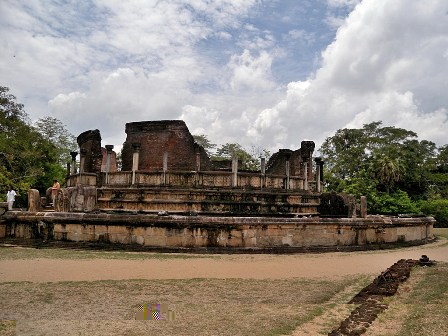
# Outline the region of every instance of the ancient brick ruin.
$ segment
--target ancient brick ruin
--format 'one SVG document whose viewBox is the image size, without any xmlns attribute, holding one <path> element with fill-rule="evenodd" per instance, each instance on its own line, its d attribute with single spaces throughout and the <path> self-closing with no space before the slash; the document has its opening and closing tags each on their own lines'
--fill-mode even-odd
<svg viewBox="0 0 448 336">
<path fill-rule="evenodd" d="M 132 244 L 150 248 L 231 249 L 241 251 L 296 251 L 302 249 L 356 249 L 387 244 L 421 244 L 433 240 L 433 218 L 392 218 L 380 216 L 368 216 L 365 196 L 358 205 L 352 195 L 322 194 L 323 174 L 323 160 L 313 157 L 314 145 L 313 141 L 302 141 L 298 150 L 281 149 L 266 162 L 261 160 L 260 171 L 242 171 L 236 158 L 224 163 L 210 160 L 203 148 L 195 142 L 185 123 L 179 120 L 128 122 L 125 129 L 127 135 L 122 152 L 122 169 L 118 170 L 114 145 L 101 146 L 100 130 L 89 130 L 79 135 L 79 167 L 76 160 L 78 152 L 71 152 L 72 160 L 66 187 L 58 190 L 54 212 L 41 212 L 40 194 L 36 189 L 29 192 L 29 213 L 7 211 L 0 215 L 0 237 L 16 237 L 83 242 Z"/>
<path fill-rule="evenodd" d="M 314 142 L 304 140 L 298 150 L 282 149 L 271 157 L 265 166 L 262 162 L 260 171 L 249 172 L 239 170 L 237 158 L 230 161 L 230 166 L 210 159 L 203 148 L 195 142 L 185 123 L 180 120 L 129 122 L 125 129 L 127 135 L 122 152 L 122 170 L 118 171 L 116 165 L 116 157 L 110 144 L 101 149 L 101 137 L 98 130 L 92 130 L 82 133 L 78 138 L 81 153 L 79 173 L 72 173 L 68 182 L 69 187 L 60 192 L 59 210 L 86 211 L 136 211 L 144 213 L 156 213 L 163 211 L 175 214 L 189 213 L 193 212 L 204 215 L 263 216 L 302 216 L 317 215 L 322 181 L 321 177 L 322 164 L 313 164 Z M 87 187 L 97 187 L 96 199 L 92 199 L 92 191 Z"/>
<path fill-rule="evenodd" d="M 134 153 L 139 153 L 138 170 L 145 171 L 154 171 L 163 169 L 163 165 L 164 155 L 166 155 L 167 170 L 174 171 L 193 171 L 198 169 L 197 164 L 200 159 L 201 170 L 212 170 L 211 162 L 204 149 L 195 142 L 184 121 L 178 120 L 171 120 L 169 121 L 155 121 L 135 122 L 126 124 L 126 130 L 127 138 L 123 145 L 122 158 L 122 171 L 133 171 L 133 161 Z"/>
<path fill-rule="evenodd" d="M 82 133 L 77 137 L 77 141 L 80 148 L 81 158 L 81 162 L 82 172 L 95 173 L 100 173 L 103 158 L 101 146 L 101 138 L 99 130 L 90 130 Z"/>
</svg>

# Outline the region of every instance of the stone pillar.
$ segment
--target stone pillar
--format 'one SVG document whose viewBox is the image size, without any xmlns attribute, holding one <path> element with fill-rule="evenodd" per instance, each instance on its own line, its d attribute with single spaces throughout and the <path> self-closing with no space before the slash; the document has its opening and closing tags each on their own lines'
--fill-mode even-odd
<svg viewBox="0 0 448 336">
<path fill-rule="evenodd" d="M 265 185 L 266 163 L 266 159 L 262 157 L 263 158 L 260 158 L 261 175 L 260 180 L 260 188 L 263 189 Z"/>
<path fill-rule="evenodd" d="M 313 159 L 311 156 L 307 161 L 307 165 L 308 165 L 307 169 L 308 177 L 308 181 L 314 180 L 313 179 Z"/>
<path fill-rule="evenodd" d="M 136 172 L 139 168 L 139 159 L 140 143 L 132 143 L 133 152 L 132 171 L 132 185 L 136 184 L 135 183 L 136 176 Z"/>
<path fill-rule="evenodd" d="M 348 218 L 355 218 L 357 217 L 356 210 L 356 200 L 355 196 L 351 195 L 350 194 L 347 198 L 348 214 Z"/>
<path fill-rule="evenodd" d="M 82 185 L 83 183 L 83 175 L 85 167 L 85 163 L 86 159 L 87 150 L 81 148 L 80 153 L 80 158 L 79 175 L 79 180 L 78 185 Z"/>
<path fill-rule="evenodd" d="M 106 184 L 109 184 L 109 175 L 111 167 L 111 161 L 112 151 L 114 147 L 113 145 L 105 145 L 106 151 L 107 151 L 106 166 Z"/>
<path fill-rule="evenodd" d="M 321 160 L 320 163 L 320 179 L 323 184 L 324 181 L 324 165 L 325 161 L 323 160 Z"/>
<path fill-rule="evenodd" d="M 82 149 L 80 151 L 80 166 L 79 170 L 80 174 L 84 172 L 85 166 L 85 162 L 87 151 L 88 150 Z"/>
<path fill-rule="evenodd" d="M 304 172 L 303 170 L 304 182 L 304 190 L 309 190 L 308 179 L 308 163 L 306 160 L 303 164 L 303 168 Z"/>
<path fill-rule="evenodd" d="M 71 162 L 71 173 L 72 175 L 76 174 L 76 158 L 78 154 L 79 153 L 75 151 L 71 151 L 70 153 L 72 161 Z"/>
<path fill-rule="evenodd" d="M 37 189 L 30 189 L 28 192 L 28 211 L 31 212 L 36 212 L 41 211 L 41 200 L 39 192 Z"/>
<path fill-rule="evenodd" d="M 286 177 L 285 182 L 285 186 L 284 184 L 285 189 L 290 189 L 290 155 L 288 155 L 286 156 L 285 169 L 285 173 Z"/>
<path fill-rule="evenodd" d="M 366 196 L 361 196 L 360 203 L 360 217 L 362 218 L 366 218 L 367 216 L 367 200 Z"/>
<path fill-rule="evenodd" d="M 303 162 L 308 165 L 307 170 L 307 180 L 310 180 L 312 177 L 312 162 L 313 154 L 312 156 L 315 146 L 315 145 L 313 141 L 302 141 L 301 143 L 300 154 L 302 161 Z"/>
<path fill-rule="evenodd" d="M 238 157 L 234 156 L 233 158 L 232 156 L 232 187 L 237 187 L 238 185 Z"/>
<path fill-rule="evenodd" d="M 318 192 L 322 192 L 322 187 L 321 182 L 322 184 L 321 177 L 321 164 L 322 160 L 320 157 L 316 157 L 314 160 L 316 164 L 316 171 L 315 175 L 316 187 L 316 191 Z"/>
<path fill-rule="evenodd" d="M 163 154 L 163 184 L 165 185 L 167 181 L 166 180 L 166 173 L 168 169 L 168 154 L 169 153 L 165 152 Z"/>
<path fill-rule="evenodd" d="M 198 151 L 196 154 L 196 172 L 199 172 L 201 168 L 201 159 L 200 154 Z"/>
</svg>

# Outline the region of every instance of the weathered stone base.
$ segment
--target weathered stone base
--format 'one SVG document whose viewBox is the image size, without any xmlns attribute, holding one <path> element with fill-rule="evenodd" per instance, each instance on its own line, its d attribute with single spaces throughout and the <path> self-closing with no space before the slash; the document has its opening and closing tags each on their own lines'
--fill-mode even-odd
<svg viewBox="0 0 448 336">
<path fill-rule="evenodd" d="M 164 216 L 134 214 L 133 215 L 41 212 L 7 212 L 0 223 L 0 238 L 7 237 L 79 242 L 128 244 L 147 247 L 166 248 L 216 248 L 237 249 L 272 249 L 329 247 L 335 249 L 339 247 L 376 246 L 395 244 L 423 244 L 434 239 L 433 228 L 434 219 L 430 217 L 414 218 L 405 218 L 374 216 L 363 219 L 351 218 L 280 218 L 246 217 Z"/>
</svg>

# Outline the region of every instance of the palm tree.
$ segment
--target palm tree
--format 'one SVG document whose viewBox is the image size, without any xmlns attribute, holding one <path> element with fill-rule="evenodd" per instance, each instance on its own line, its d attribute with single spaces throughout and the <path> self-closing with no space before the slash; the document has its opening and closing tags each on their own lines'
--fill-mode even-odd
<svg viewBox="0 0 448 336">
<path fill-rule="evenodd" d="M 403 164 L 399 158 L 393 158 L 387 155 L 382 155 L 374 161 L 373 165 L 375 175 L 378 179 L 386 188 L 387 193 L 389 194 L 391 188 L 396 182 L 400 181 L 404 173 L 405 169 Z"/>
</svg>

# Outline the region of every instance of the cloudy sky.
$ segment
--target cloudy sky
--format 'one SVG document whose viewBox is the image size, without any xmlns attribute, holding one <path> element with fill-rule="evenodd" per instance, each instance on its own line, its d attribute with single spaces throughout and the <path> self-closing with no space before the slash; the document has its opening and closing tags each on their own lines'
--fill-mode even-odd
<svg viewBox="0 0 448 336">
<path fill-rule="evenodd" d="M 124 123 L 145 120 L 183 119 L 193 134 L 206 134 L 213 143 L 238 142 L 248 148 L 254 146 L 275 151 L 279 148 L 298 148 L 302 140 L 314 140 L 318 146 L 338 129 L 346 127 L 359 127 L 368 122 L 382 120 L 384 125 L 400 127 L 417 132 L 421 139 L 431 140 L 440 145 L 448 143 L 448 2 L 444 0 L 150 0 L 0 0 L 0 85 L 9 87 L 33 121 L 45 115 L 57 117 L 76 135 L 88 129 L 100 129 L 104 144 L 121 145 L 125 139 Z"/>
</svg>

